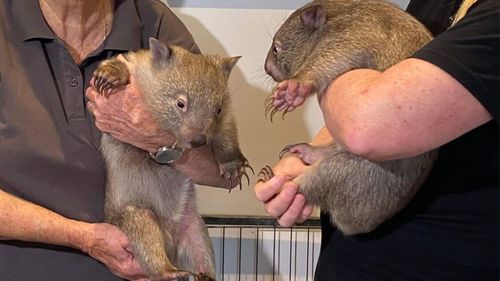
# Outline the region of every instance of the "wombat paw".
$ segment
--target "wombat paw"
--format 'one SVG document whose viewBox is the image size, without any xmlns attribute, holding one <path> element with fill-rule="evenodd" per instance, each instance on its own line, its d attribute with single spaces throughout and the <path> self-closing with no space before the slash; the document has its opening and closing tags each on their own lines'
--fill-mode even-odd
<svg viewBox="0 0 500 281">
<path fill-rule="evenodd" d="M 291 79 L 292 80 L 284 80 L 274 87 L 272 94 L 266 98 L 265 103 L 265 115 L 270 117 L 270 120 L 272 123 L 274 115 L 279 111 L 282 111 L 282 119 L 284 118 L 285 114 L 292 111 L 296 108 L 300 106 L 304 103 L 306 98 L 311 95 L 314 91 L 314 85 L 310 82 Z"/>
<path fill-rule="evenodd" d="M 263 168 L 262 168 L 258 174 L 259 178 L 257 181 L 258 182 L 266 182 L 271 179 L 274 175 L 273 169 L 268 165 L 267 165 Z"/>
<path fill-rule="evenodd" d="M 195 275 L 194 276 L 194 280 L 197 281 L 215 281 L 215 279 L 211 277 L 210 277 L 204 273 L 200 273 Z"/>
<path fill-rule="evenodd" d="M 247 180 L 248 184 L 250 184 L 249 176 L 246 169 L 249 169 L 253 174 L 254 172 L 253 168 L 249 164 L 248 160 L 244 157 L 237 159 L 224 163 L 219 163 L 220 175 L 221 177 L 228 180 L 229 188 L 230 192 L 237 182 L 241 190 L 242 187 L 242 177 L 244 176 Z"/>
<path fill-rule="evenodd" d="M 168 271 L 163 273 L 157 278 L 151 278 L 151 280 L 165 281 L 174 280 L 188 280 L 190 279 L 189 277 L 193 275 L 196 281 L 196 278 L 194 274 L 186 271 Z"/>
<path fill-rule="evenodd" d="M 321 156 L 320 149 L 312 146 L 306 143 L 299 143 L 297 144 L 291 144 L 284 147 L 281 151 L 279 155 L 280 160 L 284 155 L 285 153 L 289 152 L 294 154 L 302 160 L 305 164 L 310 165 L 317 161 L 320 157 Z"/>
<path fill-rule="evenodd" d="M 129 80 L 129 74 L 128 69 L 125 63 L 115 58 L 109 60 L 103 61 L 93 73 L 93 85 L 99 93 L 107 98 L 113 93 L 113 90 L 120 86 L 123 86 L 127 84 Z"/>
</svg>

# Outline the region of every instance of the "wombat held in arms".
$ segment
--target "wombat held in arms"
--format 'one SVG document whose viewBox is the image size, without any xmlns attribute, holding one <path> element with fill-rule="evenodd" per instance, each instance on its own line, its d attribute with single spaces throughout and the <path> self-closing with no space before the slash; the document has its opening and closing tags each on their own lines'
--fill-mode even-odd
<svg viewBox="0 0 500 281">
<path fill-rule="evenodd" d="M 410 15 L 394 5 L 381 0 L 317 0 L 307 4 L 290 15 L 275 35 L 265 63 L 265 71 L 276 81 L 280 83 L 266 100 L 266 115 L 270 112 L 271 117 L 279 111 L 288 112 L 301 105 L 306 97 L 314 93 L 321 96 L 332 81 L 340 75 L 350 70 L 361 68 L 369 68 L 382 71 L 404 59 L 431 40 L 432 36 L 426 28 Z M 286 146 L 280 154 L 280 158 L 285 152 L 295 153 L 305 163 L 312 166 L 310 172 L 294 179 L 308 202 L 318 205 L 322 210 L 330 213 L 332 223 L 346 235 L 370 232 L 402 209 L 413 197 L 428 175 L 437 155 L 436 150 L 412 158 L 379 162 L 373 162 L 350 153 L 335 143 L 319 147 L 315 147 L 303 143 Z M 266 181 L 274 175 L 272 169 L 268 165 L 260 171 L 260 181 Z"/>
<path fill-rule="evenodd" d="M 161 165 L 152 160 L 146 152 L 119 141 L 104 133 L 101 140 L 101 150 L 107 166 L 107 180 L 105 206 L 106 221 L 119 227 L 129 237 L 135 256 L 151 280 L 168 280 L 193 277 L 197 280 L 215 280 L 215 264 L 212 246 L 206 227 L 196 208 L 194 185 L 190 179 L 168 165 Z M 164 45 L 156 39 L 150 38 L 150 49 L 126 53 L 123 58 L 134 66 L 134 78 L 148 108 L 160 126 L 172 133 L 176 139 L 176 146 L 183 149 L 206 145 L 211 145 L 222 176 L 230 186 L 241 181 L 242 176 L 248 176 L 245 170 L 249 165 L 239 148 L 235 121 L 230 108 L 230 99 L 227 87 L 228 77 L 239 57 L 229 58 L 191 53 L 180 47 Z M 116 57 L 102 62 L 94 73 L 94 85 L 100 94 L 108 96 L 115 88 L 129 83 L 128 67 Z"/>
</svg>

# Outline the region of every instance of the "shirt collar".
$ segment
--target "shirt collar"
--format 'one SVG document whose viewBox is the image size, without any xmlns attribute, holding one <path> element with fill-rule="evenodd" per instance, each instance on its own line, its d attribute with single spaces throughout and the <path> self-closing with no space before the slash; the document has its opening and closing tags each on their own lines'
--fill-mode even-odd
<svg viewBox="0 0 500 281">
<path fill-rule="evenodd" d="M 135 51 L 142 47 L 142 34 L 144 26 L 139 16 L 134 0 L 115 0 L 115 9 L 113 19 L 112 29 L 105 42 L 104 49 L 112 50 Z"/>
<path fill-rule="evenodd" d="M 23 41 L 27 41 L 33 39 L 55 39 L 56 37 L 47 24 L 42 14 L 38 1 L 34 0 L 16 0 L 12 2 L 12 12 L 13 16 L 17 21 L 20 33 L 20 37 Z"/>
<path fill-rule="evenodd" d="M 140 49 L 142 40 L 143 25 L 134 2 L 134 0 L 116 0 L 112 28 L 104 45 L 104 49 L 114 50 L 133 51 Z M 44 18 L 37 0 L 14 0 L 12 6 L 12 12 L 15 19 L 17 19 L 20 33 L 20 38 L 24 41 L 28 41 L 34 39 L 56 39 L 56 35 L 51 30 Z"/>
</svg>

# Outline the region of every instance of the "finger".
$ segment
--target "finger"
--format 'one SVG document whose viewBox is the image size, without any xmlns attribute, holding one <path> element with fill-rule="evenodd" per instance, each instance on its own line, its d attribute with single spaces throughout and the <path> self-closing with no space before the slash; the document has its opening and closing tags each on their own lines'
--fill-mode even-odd
<svg viewBox="0 0 500 281">
<path fill-rule="evenodd" d="M 310 218 L 314 209 L 314 205 L 310 204 L 306 204 L 302 210 L 302 212 L 298 221 L 297 222 L 301 223 L 305 221 Z"/>
<path fill-rule="evenodd" d="M 285 80 L 281 82 L 277 85 L 276 89 L 280 91 L 285 91 L 288 87 L 288 83 L 289 85 L 290 80 Z"/>
<path fill-rule="evenodd" d="M 300 96 L 298 96 L 293 100 L 292 104 L 295 108 L 296 107 L 304 103 L 305 100 L 304 97 Z"/>
<path fill-rule="evenodd" d="M 288 84 L 287 92 L 285 98 L 288 104 L 291 104 L 296 96 L 297 96 L 297 89 L 298 85 L 297 81 L 293 80 L 290 80 Z"/>
<path fill-rule="evenodd" d="M 286 180 L 286 176 L 273 176 L 269 181 L 265 182 L 260 182 L 255 185 L 254 189 L 254 193 L 258 200 L 262 202 L 266 202 L 277 194 L 282 187 Z"/>
<path fill-rule="evenodd" d="M 85 97 L 86 96 L 88 100 L 94 102 L 98 93 L 94 87 L 92 86 L 90 86 L 86 89 L 85 93 Z M 92 83 L 90 84 L 92 85 Z"/>
<path fill-rule="evenodd" d="M 287 210 L 279 217 L 278 222 L 281 226 L 288 227 L 292 226 L 293 225 L 301 219 L 301 216 L 304 208 L 305 202 L 305 198 L 302 193 L 301 195 L 300 193 L 294 196 L 292 201 Z"/>
<path fill-rule="evenodd" d="M 90 113 L 94 115 L 96 113 L 94 113 L 96 108 L 95 104 L 91 101 L 88 101 L 87 104 L 87 109 Z"/>
<path fill-rule="evenodd" d="M 286 185 L 280 193 L 270 200 L 265 204 L 265 209 L 267 213 L 273 217 L 277 218 L 281 217 L 290 206 L 293 201 L 298 190 L 297 184 L 292 183 Z"/>
</svg>

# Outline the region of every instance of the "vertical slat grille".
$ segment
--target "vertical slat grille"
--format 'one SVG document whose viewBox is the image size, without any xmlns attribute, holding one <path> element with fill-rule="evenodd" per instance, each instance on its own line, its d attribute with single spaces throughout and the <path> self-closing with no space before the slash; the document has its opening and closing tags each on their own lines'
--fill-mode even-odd
<svg viewBox="0 0 500 281">
<path fill-rule="evenodd" d="M 228 281 L 306 281 L 313 280 L 313 275 L 319 252 L 321 239 L 319 220 L 309 220 L 302 224 L 290 228 L 279 227 L 274 220 L 258 218 L 222 218 L 206 217 L 205 219 L 214 248 L 217 267 L 217 280 Z"/>
</svg>

